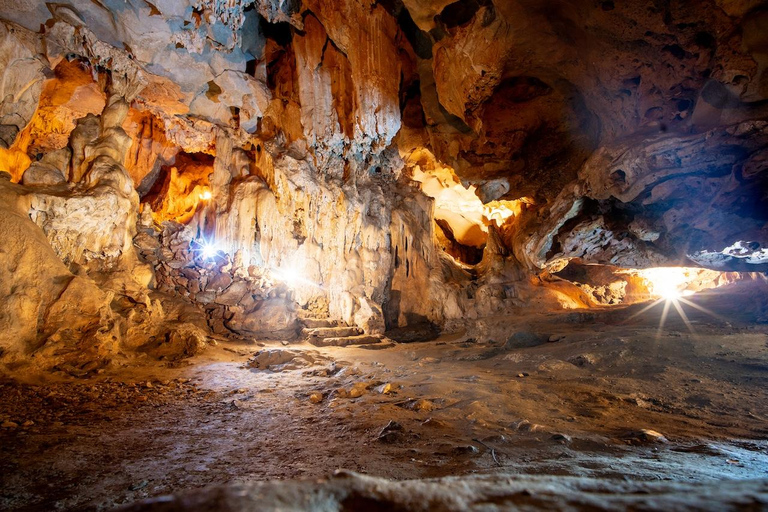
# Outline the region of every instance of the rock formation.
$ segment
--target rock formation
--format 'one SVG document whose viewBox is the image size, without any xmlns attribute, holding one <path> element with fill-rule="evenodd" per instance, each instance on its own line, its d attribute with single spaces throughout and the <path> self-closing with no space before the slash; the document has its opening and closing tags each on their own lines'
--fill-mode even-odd
<svg viewBox="0 0 768 512">
<path fill-rule="evenodd" d="M 57 4 L 4 2 L 0 22 L 0 169 L 9 178 L 3 181 L 3 358 L 46 357 L 50 346 L 87 347 L 102 359 L 128 348 L 176 358 L 168 343 L 185 355 L 203 346 L 207 336 L 296 337 L 300 318 L 319 316 L 375 334 L 408 326 L 435 329 L 525 307 L 581 307 L 647 298 L 653 287 L 636 269 L 677 266 L 745 273 L 768 271 L 768 173 L 768 12 L 762 3 L 714 0 L 659 2 L 477 0 L 372 2 L 167 0 L 152 2 L 66 0 Z M 203 313 L 190 323 L 189 310 Z"/>
</svg>

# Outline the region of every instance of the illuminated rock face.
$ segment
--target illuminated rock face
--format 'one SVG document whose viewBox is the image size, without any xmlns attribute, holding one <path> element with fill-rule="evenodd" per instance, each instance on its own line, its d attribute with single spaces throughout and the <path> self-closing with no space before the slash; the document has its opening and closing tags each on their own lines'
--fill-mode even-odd
<svg viewBox="0 0 768 512">
<path fill-rule="evenodd" d="M 702 255 L 720 253 L 722 257 L 713 259 L 706 266 L 720 270 L 763 271 L 768 267 L 761 253 L 766 235 L 766 214 L 760 205 L 767 189 L 765 172 L 753 169 L 765 169 L 764 154 L 768 136 L 768 123 L 759 119 L 691 135 L 657 135 L 632 137 L 599 149 L 583 166 L 575 183 L 563 190 L 544 217 L 545 221 L 531 227 L 536 233 L 525 242 L 520 239 L 527 252 L 518 253 L 533 266 L 541 267 L 563 258 L 580 258 L 587 262 L 638 268 L 678 264 L 687 260 L 699 263 Z M 745 247 L 744 254 L 729 257 L 721 253 L 735 242 L 741 240 Z"/>
<path fill-rule="evenodd" d="M 0 169 L 10 174 L 9 198 L 39 226 L 53 253 L 81 279 L 98 278 L 102 289 L 135 294 L 161 292 L 206 312 L 206 328 L 224 334 L 289 336 L 298 329 L 297 312 L 327 316 L 373 333 L 410 324 L 449 325 L 525 307 L 574 307 L 632 296 L 632 281 L 593 283 L 586 294 L 532 276 L 555 274 L 570 261 L 635 269 L 683 264 L 738 272 L 768 269 L 765 199 L 768 161 L 768 36 L 765 13 L 748 2 L 701 1 L 670 3 L 471 1 L 187 1 L 70 0 L 47 6 L 30 1 L 6 6 L 0 26 Z M 229 255 L 230 267 L 203 268 L 184 251 L 203 241 Z M 276 291 L 253 276 L 273 272 L 284 276 L 287 288 Z M 50 300 L 40 297 L 9 302 L 31 310 Z M 207 285 L 227 275 L 231 282 L 212 292 Z M 161 314 L 145 301 L 149 318 Z"/>
</svg>

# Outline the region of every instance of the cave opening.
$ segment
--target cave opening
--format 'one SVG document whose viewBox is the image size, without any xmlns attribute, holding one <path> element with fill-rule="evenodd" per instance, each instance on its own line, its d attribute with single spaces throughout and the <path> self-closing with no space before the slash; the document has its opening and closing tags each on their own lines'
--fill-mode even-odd
<svg viewBox="0 0 768 512">
<path fill-rule="evenodd" d="M 768 510 L 768 209 L 768 17 L 760 2 L 657 2 L 648 8 L 614 1 L 459 1 L 171 0 L 160 2 L 63 0 L 54 4 L 22 2 L 0 8 L 0 441 L 0 509 L 5 510 L 540 510 Z"/>
</svg>

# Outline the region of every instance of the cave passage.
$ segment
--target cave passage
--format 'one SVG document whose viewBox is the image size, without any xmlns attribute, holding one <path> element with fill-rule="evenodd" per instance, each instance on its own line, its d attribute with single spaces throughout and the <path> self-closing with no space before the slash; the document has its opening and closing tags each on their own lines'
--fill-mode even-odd
<svg viewBox="0 0 768 512">
<path fill-rule="evenodd" d="M 768 510 L 768 5 L 765 1 L 695 0 L 684 2 L 469 0 L 338 0 L 62 0 L 57 3 L 6 1 L 0 9 L 0 507 L 7 511 L 380 510 Z"/>
</svg>

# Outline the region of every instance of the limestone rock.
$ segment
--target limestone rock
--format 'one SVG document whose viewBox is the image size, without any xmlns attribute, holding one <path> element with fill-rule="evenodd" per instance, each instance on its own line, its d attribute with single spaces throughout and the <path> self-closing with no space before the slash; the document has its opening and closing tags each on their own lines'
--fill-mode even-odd
<svg viewBox="0 0 768 512">
<path fill-rule="evenodd" d="M 359 0 L 345 0 L 335 5 L 313 0 L 306 3 L 323 26 L 330 39 L 349 60 L 349 71 L 354 88 L 352 94 L 358 112 L 351 117 L 354 121 L 352 142 L 363 149 L 367 146 L 384 147 L 389 144 L 400 128 L 398 93 L 400 70 L 400 60 L 390 57 L 396 54 L 395 40 L 397 33 L 396 21 L 379 5 L 370 7 Z M 315 81 L 310 74 L 306 79 Z"/>
<path fill-rule="evenodd" d="M 540 223 L 538 239 L 528 239 L 525 258 L 545 264 L 541 256 L 556 241 L 561 250 L 549 256 L 549 261 L 576 257 L 591 262 L 637 268 L 661 266 L 706 252 L 718 253 L 736 242 L 751 241 L 759 245 L 768 243 L 759 213 L 753 209 L 740 207 L 764 187 L 764 175 L 756 174 L 742 178 L 739 189 L 732 188 L 736 170 L 759 158 L 763 147 L 768 144 L 765 121 L 750 121 L 722 129 L 711 130 L 700 135 L 668 136 L 627 140 L 599 150 L 590 158 L 580 172 L 580 183 L 574 188 L 563 191 L 550 209 L 552 228 L 546 222 Z M 581 211 L 579 193 L 607 204 L 612 197 L 624 204 L 623 208 L 633 212 L 631 222 L 606 224 L 606 215 L 598 216 Z M 764 263 L 756 261 L 752 268 L 734 260 L 729 264 L 722 258 L 712 268 L 740 270 L 747 268 L 762 270 Z M 725 145 L 741 149 L 723 156 Z M 534 243 L 541 244 L 534 255 L 530 253 Z M 571 225 L 566 232 L 560 229 L 566 221 Z M 657 204 L 667 205 L 660 212 L 654 208 Z M 653 233 L 640 226 L 655 226 Z M 573 217 L 583 220 L 574 223 Z M 697 263 L 705 264 L 705 257 Z M 716 213 L 710 210 L 716 204 Z"/>
<path fill-rule="evenodd" d="M 7 126 L 14 126 L 17 134 L 30 122 L 37 107 L 45 78 L 44 72 L 46 68 L 45 63 L 36 56 L 40 51 L 38 37 L 32 32 L 10 22 L 1 22 L 0 27 L 0 69 L 3 69 L 3 78 L 0 90 L 0 125 Z M 5 141 L 8 147 L 14 142 L 13 138 Z"/>
<path fill-rule="evenodd" d="M 163 360 L 168 360 L 172 361 L 191 357 L 198 354 L 203 351 L 208 344 L 208 340 L 205 332 L 198 326 L 191 324 L 182 324 L 173 327 L 161 336 L 157 336 L 155 340 L 139 347 L 140 350 L 148 353 L 154 357 Z"/>
<path fill-rule="evenodd" d="M 229 286 L 229 287 L 216 297 L 215 302 L 219 304 L 233 306 L 241 303 L 241 302 L 248 291 L 248 286 L 246 282 L 242 281 L 236 281 Z"/>
<path fill-rule="evenodd" d="M 641 278 L 587 273 L 592 282 L 562 281 L 566 265 L 636 269 L 681 263 L 742 272 L 766 270 L 768 245 L 763 204 L 768 158 L 765 14 L 752 2 L 701 0 L 646 7 L 624 2 L 456 2 L 276 1 L 133 2 L 64 0 L 47 6 L 26 2 L 6 6 L 0 26 L 0 170 L 20 185 L 13 201 L 40 226 L 55 254 L 81 278 L 100 277 L 102 288 L 145 304 L 146 287 L 195 310 L 219 335 L 291 335 L 299 328 L 294 313 L 299 307 L 333 326 L 346 325 L 376 336 L 385 330 L 418 340 L 470 322 L 477 336 L 510 335 L 490 319 L 528 307 L 555 308 L 613 304 L 638 298 Z M 163 334 L 154 328 L 137 334 L 137 345 Z M 19 308 L 39 301 L 34 290 L 25 290 Z M 134 329 L 118 312 L 115 330 Z M 91 339 L 110 340 L 97 330 Z"/>
<path fill-rule="evenodd" d="M 111 267 L 130 247 L 134 226 L 135 204 L 129 199 L 124 197 L 107 185 L 85 192 L 78 196 L 35 194 L 31 197 L 30 217 L 40 226 L 49 238 L 51 244 L 61 259 L 68 263 L 88 264 L 93 261 Z"/>
<path fill-rule="evenodd" d="M 294 339 L 298 332 L 298 322 L 295 312 L 287 301 L 278 299 L 269 299 L 258 304 L 256 308 L 249 311 L 238 312 L 226 323 L 230 329 L 260 338 L 275 339 Z"/>
<path fill-rule="evenodd" d="M 72 275 L 54 252 L 42 231 L 18 210 L 24 203 L 11 184 L 0 184 L 0 191 L 4 213 L 2 219 L 5 243 L 1 252 L 3 279 L 0 294 L 3 298 L 0 319 L 2 326 L 0 345 L 6 355 L 18 358 L 37 350 L 41 355 L 41 364 L 52 366 L 66 359 L 56 355 L 80 347 L 83 353 L 69 352 L 70 356 L 80 358 L 108 355 L 114 347 L 112 340 L 102 336 L 98 329 L 107 328 L 111 314 L 108 307 L 112 296 L 99 289 L 90 279 Z"/>
<path fill-rule="evenodd" d="M 47 164 L 34 163 L 25 171 L 22 180 L 22 184 L 30 186 L 44 186 L 59 185 L 66 182 L 66 179 L 62 172 L 54 166 Z"/>
</svg>

